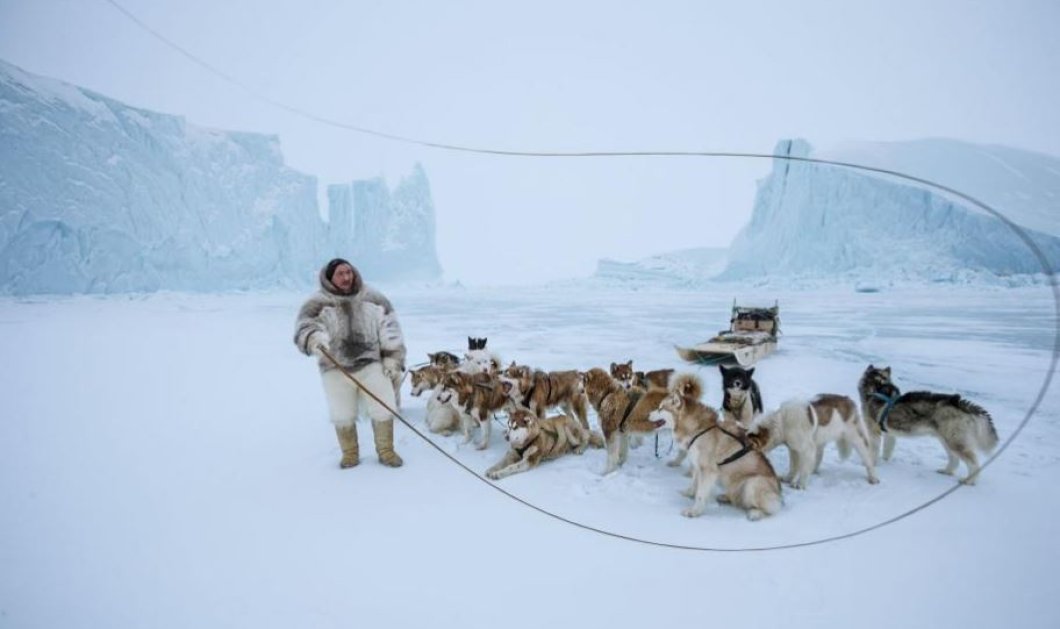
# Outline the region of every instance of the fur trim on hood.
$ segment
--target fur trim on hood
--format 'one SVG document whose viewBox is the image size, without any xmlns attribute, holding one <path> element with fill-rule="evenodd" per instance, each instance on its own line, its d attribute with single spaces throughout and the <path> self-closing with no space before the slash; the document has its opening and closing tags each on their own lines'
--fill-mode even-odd
<svg viewBox="0 0 1060 629">
<path fill-rule="evenodd" d="M 319 276 L 319 280 L 321 287 L 324 291 L 334 295 L 347 296 L 357 294 L 363 288 L 364 284 L 362 277 L 357 268 L 351 264 L 350 265 L 353 272 L 353 283 L 350 292 L 344 292 L 339 289 L 328 279 L 326 274 L 328 265 L 327 263 L 320 269 Z"/>
</svg>

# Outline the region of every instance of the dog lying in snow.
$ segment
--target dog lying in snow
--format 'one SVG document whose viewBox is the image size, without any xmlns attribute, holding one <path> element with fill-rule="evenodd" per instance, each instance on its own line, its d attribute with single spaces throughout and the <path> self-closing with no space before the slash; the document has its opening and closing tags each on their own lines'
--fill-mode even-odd
<svg viewBox="0 0 1060 629">
<path fill-rule="evenodd" d="M 784 480 L 797 490 L 807 487 L 811 473 L 816 472 L 821 463 L 825 445 L 831 442 L 836 442 L 844 459 L 853 445 L 866 469 L 869 484 L 879 483 L 875 470 L 875 458 L 871 448 L 869 434 L 853 400 L 842 395 L 821 394 L 809 401 L 787 401 L 776 410 L 757 417 L 747 433 L 748 440 L 756 448 L 765 453 L 784 443 L 789 450 L 790 468 Z"/>
<path fill-rule="evenodd" d="M 527 409 L 516 409 L 509 417 L 506 437 L 510 447 L 502 459 L 486 471 L 486 477 L 497 480 L 516 473 L 524 472 L 537 466 L 543 461 L 554 459 L 569 453 L 582 454 L 588 446 L 603 448 L 603 437 L 582 427 L 576 420 L 566 415 L 559 415 L 541 419 Z"/>
</svg>

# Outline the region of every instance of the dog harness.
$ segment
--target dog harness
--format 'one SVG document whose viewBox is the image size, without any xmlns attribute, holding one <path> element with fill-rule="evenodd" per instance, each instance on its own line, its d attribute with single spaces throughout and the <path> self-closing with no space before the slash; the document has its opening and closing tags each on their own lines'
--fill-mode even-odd
<svg viewBox="0 0 1060 629">
<path fill-rule="evenodd" d="M 540 377 L 533 377 L 533 384 L 523 397 L 523 406 L 530 408 L 530 403 L 539 383 L 542 378 Z M 548 391 L 545 397 L 545 403 L 547 404 L 551 397 L 552 386 L 551 383 L 551 376 L 545 372 L 537 371 L 532 375 L 537 376 L 540 374 L 548 385 Z"/>
<path fill-rule="evenodd" d="M 690 449 L 693 443 L 701 436 L 713 429 L 717 428 L 723 433 L 738 441 L 742 445 L 741 449 L 734 453 L 718 464 L 719 467 L 733 462 L 747 454 L 753 449 L 746 440 L 722 428 L 717 424 L 713 425 L 698 433 L 689 441 L 686 450 Z"/>
<path fill-rule="evenodd" d="M 888 432 L 887 427 L 887 420 L 888 416 L 898 399 L 899 395 L 889 396 L 877 391 L 872 394 L 873 397 L 885 403 L 885 405 L 878 417 L 878 422 L 882 432 Z"/>
<path fill-rule="evenodd" d="M 619 431 L 623 431 L 627 420 L 631 412 L 639 400 L 641 396 L 639 393 L 634 392 L 630 392 L 630 399 L 622 418 L 619 423 Z"/>
</svg>

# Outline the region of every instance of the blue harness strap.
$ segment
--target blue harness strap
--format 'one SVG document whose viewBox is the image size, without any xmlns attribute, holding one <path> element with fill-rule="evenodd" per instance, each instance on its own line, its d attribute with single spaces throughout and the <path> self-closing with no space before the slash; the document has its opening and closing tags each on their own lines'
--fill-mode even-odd
<svg viewBox="0 0 1060 629">
<path fill-rule="evenodd" d="M 879 392 L 874 392 L 871 396 L 885 403 L 885 405 L 877 419 L 882 432 L 888 432 L 887 427 L 887 419 L 899 396 L 888 396 Z"/>
</svg>

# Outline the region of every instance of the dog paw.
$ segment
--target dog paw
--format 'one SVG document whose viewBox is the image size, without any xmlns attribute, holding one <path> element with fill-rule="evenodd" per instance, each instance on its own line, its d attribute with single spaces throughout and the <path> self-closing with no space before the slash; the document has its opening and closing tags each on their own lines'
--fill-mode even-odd
<svg viewBox="0 0 1060 629">
<path fill-rule="evenodd" d="M 489 471 L 485 474 L 488 479 L 493 480 L 499 480 L 500 476 L 498 472 L 494 471 Z"/>
<path fill-rule="evenodd" d="M 951 470 L 946 468 L 936 470 L 937 473 L 944 475 L 953 476 L 954 474 L 954 470 Z"/>
<path fill-rule="evenodd" d="M 678 467 L 681 463 L 682 462 L 671 460 L 665 464 L 669 467 Z"/>
<path fill-rule="evenodd" d="M 976 484 L 977 478 L 976 476 L 969 476 L 959 480 L 960 483 L 967 486 L 973 486 Z"/>
<path fill-rule="evenodd" d="M 718 503 L 723 504 L 731 504 L 731 500 L 728 495 L 724 494 L 719 494 L 716 499 Z"/>
<path fill-rule="evenodd" d="M 479 443 L 475 443 L 475 448 L 478 450 L 483 450 L 487 448 L 488 446 L 488 442 L 483 442 Z"/>
<path fill-rule="evenodd" d="M 869 476 L 868 479 L 869 484 L 879 484 L 880 482 L 879 478 L 874 476 Z"/>
<path fill-rule="evenodd" d="M 747 516 L 748 520 L 752 521 L 756 521 L 761 519 L 764 515 L 763 511 L 756 509 L 751 509 L 747 511 Z"/>
<path fill-rule="evenodd" d="M 691 518 L 699 517 L 702 513 L 702 510 L 691 507 L 682 510 L 681 513 L 684 517 Z"/>
</svg>

